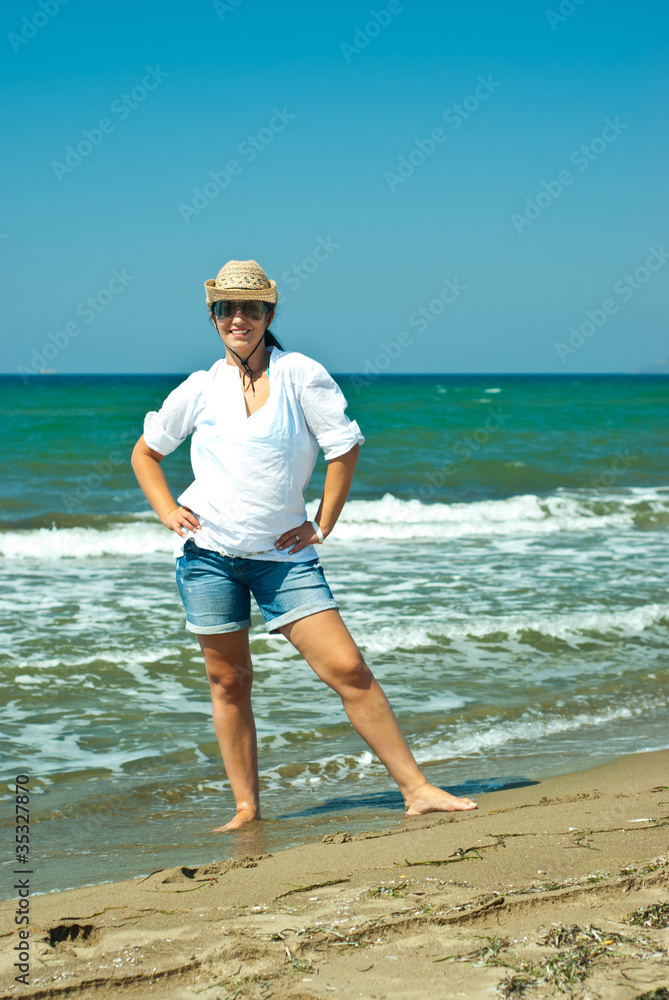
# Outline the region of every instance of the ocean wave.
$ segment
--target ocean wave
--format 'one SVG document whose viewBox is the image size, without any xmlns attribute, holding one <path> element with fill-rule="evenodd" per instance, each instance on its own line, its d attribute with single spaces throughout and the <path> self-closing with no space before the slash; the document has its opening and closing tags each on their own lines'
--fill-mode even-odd
<svg viewBox="0 0 669 1000">
<path fill-rule="evenodd" d="M 537 535 L 650 528 L 669 524 L 669 488 L 633 488 L 624 493 L 604 493 L 594 490 L 569 491 L 561 489 L 548 496 L 529 494 L 495 500 L 449 503 L 430 503 L 417 499 L 404 500 L 387 493 L 379 500 L 349 500 L 328 543 L 332 548 L 340 544 L 376 540 L 394 541 L 455 539 L 479 536 L 518 537 Z M 0 556 L 46 560 L 112 556 L 140 557 L 160 553 L 172 553 L 175 537 L 156 521 L 150 521 L 143 512 L 136 515 L 136 520 L 119 522 L 110 519 L 103 527 L 81 526 L 11 530 L 0 533 Z M 308 515 L 313 517 L 318 506 L 315 501 L 308 504 Z"/>
<path fill-rule="evenodd" d="M 337 753 L 313 760 L 297 761 L 261 770 L 259 776 L 263 785 L 274 785 L 301 788 L 328 782 L 339 783 L 345 774 L 354 774 L 358 777 L 367 772 L 383 771 L 383 766 L 367 749 L 359 752 L 347 754 Z"/>
<path fill-rule="evenodd" d="M 431 760 L 480 755 L 492 750 L 498 750 L 509 744 L 533 742 L 545 737 L 604 726 L 620 721 L 635 718 L 666 704 L 666 700 L 648 697 L 624 706 L 603 708 L 599 711 L 585 711 L 572 715 L 546 715 L 536 712 L 526 712 L 516 720 L 489 720 L 488 724 L 464 728 L 452 738 L 417 747 L 413 753 L 420 764 Z"/>
<path fill-rule="evenodd" d="M 477 757 L 513 746 L 521 747 L 552 736 L 600 728 L 633 719 L 667 705 L 667 700 L 649 696 L 631 700 L 627 705 L 600 706 L 599 710 L 578 711 L 574 714 L 552 714 L 529 709 L 516 719 L 488 718 L 458 726 L 452 737 L 412 738 L 412 749 L 419 764 L 425 764 L 441 760 Z M 268 769 L 261 773 L 265 780 L 296 787 L 340 782 L 343 774 L 383 773 L 383 768 L 379 761 L 367 752 L 355 754 L 337 754 L 289 766 Z"/>
<path fill-rule="evenodd" d="M 669 518 L 669 490 L 665 488 L 648 489 L 633 489 L 624 494 L 602 494 L 595 491 L 560 491 L 543 497 L 532 494 L 515 496 L 503 499 L 452 503 L 425 503 L 418 499 L 402 500 L 388 493 L 379 501 L 349 500 L 337 525 L 336 537 L 347 542 L 373 538 L 393 540 L 446 539 L 473 536 L 514 536 L 634 528 L 641 521 Z"/>
<path fill-rule="evenodd" d="M 540 741 L 571 734 L 593 745 L 599 737 L 584 735 L 598 729 L 609 741 L 623 730 L 637 725 L 636 718 L 661 719 L 669 704 L 669 699 L 654 692 L 628 696 L 621 705 L 620 692 L 606 700 L 593 696 L 586 699 L 576 698 L 561 707 L 530 707 L 507 719 L 500 712 L 463 720 L 452 726 L 445 722 L 411 738 L 412 749 L 419 764 L 486 757 L 492 754 L 523 754 L 529 745 L 535 753 Z M 49 717 L 35 723 L 34 714 L 23 722 L 15 740 L 16 747 L 30 756 L 30 768 L 44 780 L 50 776 L 103 770 L 118 775 L 126 773 L 127 765 L 136 765 L 133 772 L 169 775 L 175 763 L 181 768 L 193 759 L 206 766 L 209 755 L 198 731 L 173 740 L 169 753 L 174 759 L 168 761 L 163 747 L 140 736 L 121 747 L 114 746 L 105 738 L 98 747 L 89 745 L 86 728 L 75 730 L 71 719 Z M 263 790 L 292 788 L 305 790 L 314 786 L 341 787 L 342 778 L 353 776 L 357 779 L 385 774 L 382 763 L 366 749 L 317 754 L 322 740 L 312 740 L 297 749 L 289 738 L 291 730 L 259 734 L 263 755 L 271 754 L 276 761 L 259 772 Z M 215 778 L 205 780 L 208 787 L 215 787 Z"/>
<path fill-rule="evenodd" d="M 532 612 L 502 615 L 496 617 L 475 615 L 419 626 L 408 625 L 380 627 L 373 632 L 358 638 L 358 644 L 368 653 L 381 654 L 398 650 L 413 650 L 431 647 L 443 642 L 464 639 L 482 639 L 493 636 L 497 643 L 534 633 L 568 642 L 594 638 L 607 639 L 637 635 L 654 626 L 669 624 L 669 604 L 650 604 L 630 609 L 612 610 L 596 610 L 547 614 Z"/>
<path fill-rule="evenodd" d="M 172 553 L 176 538 L 161 525 L 141 522 L 116 524 L 112 523 L 103 529 L 88 527 L 58 528 L 9 531 L 0 534 L 0 555 L 5 557 L 50 560 L 121 556 L 140 557 L 157 553 Z"/>
<path fill-rule="evenodd" d="M 414 755 L 419 764 L 426 764 L 441 760 L 478 757 L 514 746 L 520 750 L 523 746 L 553 736 L 600 728 L 633 719 L 667 705 L 667 700 L 649 696 L 631 700 L 627 705 L 600 706 L 599 710 L 584 710 L 571 714 L 553 714 L 529 709 L 515 719 L 507 719 L 491 717 L 458 726 L 451 738 L 435 737 L 414 737 L 411 742 Z M 383 773 L 383 767 L 377 759 L 367 752 L 353 754 L 336 754 L 266 770 L 261 773 L 265 784 L 276 783 L 280 786 L 302 787 L 323 784 L 338 784 L 347 773 L 357 775 Z"/>
</svg>

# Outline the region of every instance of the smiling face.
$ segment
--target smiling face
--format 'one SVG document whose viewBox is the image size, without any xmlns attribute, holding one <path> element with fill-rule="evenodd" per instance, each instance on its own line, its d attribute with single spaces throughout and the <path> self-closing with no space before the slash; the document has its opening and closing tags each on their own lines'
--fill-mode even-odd
<svg viewBox="0 0 669 1000">
<path fill-rule="evenodd" d="M 272 307 L 269 312 L 264 311 L 260 319 L 253 319 L 246 316 L 239 304 L 233 315 L 225 317 L 219 309 L 221 314 L 217 316 L 212 308 L 211 315 L 224 345 L 236 355 L 243 360 L 249 357 L 251 353 L 255 351 L 254 357 L 261 361 L 262 348 L 256 349 L 263 338 L 266 330 L 275 314 Z"/>
</svg>

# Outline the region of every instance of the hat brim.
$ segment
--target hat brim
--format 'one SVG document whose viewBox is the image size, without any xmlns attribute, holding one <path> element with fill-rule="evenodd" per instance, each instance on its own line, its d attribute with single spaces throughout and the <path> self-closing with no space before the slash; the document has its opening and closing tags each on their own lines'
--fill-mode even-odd
<svg viewBox="0 0 669 1000">
<path fill-rule="evenodd" d="M 220 300 L 234 300 L 238 301 L 259 300 L 275 305 L 278 300 L 278 292 L 275 280 L 269 279 L 269 288 L 217 288 L 215 279 L 210 279 L 204 282 L 207 307 Z"/>
</svg>

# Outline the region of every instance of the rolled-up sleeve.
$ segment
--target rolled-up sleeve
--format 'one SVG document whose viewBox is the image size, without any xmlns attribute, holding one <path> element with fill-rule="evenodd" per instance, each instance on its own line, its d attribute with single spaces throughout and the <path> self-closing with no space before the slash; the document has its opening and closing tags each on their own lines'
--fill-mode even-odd
<svg viewBox="0 0 669 1000">
<path fill-rule="evenodd" d="M 208 372 L 200 371 L 194 373 L 170 393 L 163 403 L 159 411 L 151 411 L 145 416 L 143 436 L 148 447 L 162 455 L 170 454 L 192 433 L 200 407 L 203 379 Z"/>
<path fill-rule="evenodd" d="M 356 421 L 351 421 L 346 414 L 347 401 L 338 385 L 325 369 L 319 365 L 309 380 L 301 388 L 301 403 L 308 427 L 322 449 L 326 460 L 331 460 L 349 452 L 355 445 L 364 443 L 364 438 Z"/>
</svg>

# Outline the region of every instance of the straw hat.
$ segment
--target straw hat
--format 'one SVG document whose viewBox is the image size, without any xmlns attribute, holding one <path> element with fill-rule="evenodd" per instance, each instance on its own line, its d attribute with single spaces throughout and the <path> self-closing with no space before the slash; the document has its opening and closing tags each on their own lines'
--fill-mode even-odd
<svg viewBox="0 0 669 1000">
<path fill-rule="evenodd" d="M 237 300 L 261 300 L 275 305 L 279 299 L 275 281 L 268 279 L 266 274 L 257 262 L 253 260 L 243 261 L 229 260 L 219 272 L 216 278 L 205 281 L 206 299 L 208 307 L 218 300 L 226 299 Z"/>
</svg>

